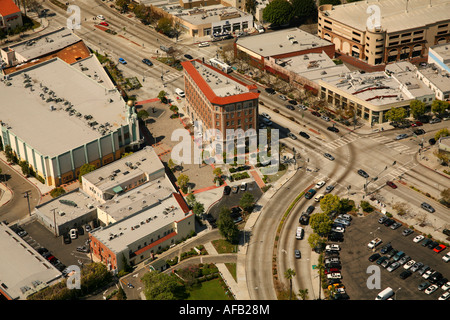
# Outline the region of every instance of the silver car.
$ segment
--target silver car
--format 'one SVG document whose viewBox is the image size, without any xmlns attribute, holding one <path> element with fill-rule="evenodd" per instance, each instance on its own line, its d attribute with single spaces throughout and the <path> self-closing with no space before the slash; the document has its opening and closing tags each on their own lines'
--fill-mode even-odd
<svg viewBox="0 0 450 320">
<path fill-rule="evenodd" d="M 336 159 L 332 156 L 332 155 L 328 153 L 324 153 L 324 157 L 332 161 Z"/>
</svg>

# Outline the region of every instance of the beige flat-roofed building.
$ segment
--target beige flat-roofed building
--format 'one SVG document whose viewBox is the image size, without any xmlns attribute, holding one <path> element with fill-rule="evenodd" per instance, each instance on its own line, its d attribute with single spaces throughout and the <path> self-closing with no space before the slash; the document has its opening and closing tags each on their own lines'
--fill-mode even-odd
<svg viewBox="0 0 450 320">
<path fill-rule="evenodd" d="M 46 287 L 61 278 L 62 274 L 48 261 L 44 258 L 25 241 L 7 226 L 2 222 L 0 222 L 0 254 L 1 258 L 0 267 L 0 295 L 9 300 L 25 300 L 30 295 Z"/>
<path fill-rule="evenodd" d="M 420 100 L 430 105 L 435 98 L 434 92 L 419 79 L 413 65 L 408 62 L 401 62 L 398 64 L 389 65 L 391 72 L 376 72 L 368 73 L 352 72 L 336 76 L 318 80 L 320 87 L 320 97 L 326 101 L 329 106 L 337 110 L 349 108 L 354 110 L 356 116 L 361 118 L 371 123 L 382 123 L 387 121 L 384 114 L 392 108 L 404 107 L 408 112 L 411 100 Z"/>
<path fill-rule="evenodd" d="M 124 152 L 125 147 L 139 141 L 139 124 L 134 108 L 127 105 L 94 55 L 90 56 L 73 64 L 69 64 L 58 58 L 53 58 L 10 73 L 6 77 L 0 84 L 1 105 L 0 114 L 3 146 L 10 145 L 20 160 L 25 160 L 31 165 L 35 172 L 45 180 L 46 184 L 57 186 L 77 178 L 80 168 L 85 162 L 99 167 L 115 160 Z"/>
<path fill-rule="evenodd" d="M 318 34 L 321 38 L 334 42 L 336 51 L 359 59 L 371 65 L 385 64 L 396 61 L 425 56 L 428 52 L 428 47 L 438 44 L 450 42 L 450 0 L 432 0 L 428 1 L 422 0 L 369 0 L 355 2 L 336 6 L 330 5 L 323 5 L 319 7 L 318 22 Z"/>
</svg>

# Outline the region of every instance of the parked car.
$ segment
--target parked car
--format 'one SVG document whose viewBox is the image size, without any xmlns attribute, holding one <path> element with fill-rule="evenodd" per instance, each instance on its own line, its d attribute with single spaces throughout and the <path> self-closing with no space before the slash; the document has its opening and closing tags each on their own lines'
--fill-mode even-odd
<svg viewBox="0 0 450 320">
<path fill-rule="evenodd" d="M 207 42 L 202 42 L 197 45 L 200 47 L 208 47 L 210 44 Z"/>
<path fill-rule="evenodd" d="M 325 181 L 320 181 L 315 185 L 314 189 L 316 190 L 320 189 L 324 184 L 325 186 Z"/>
<path fill-rule="evenodd" d="M 413 233 L 413 230 L 408 228 L 408 229 L 403 230 L 402 234 L 403 236 L 407 236 Z"/>
<path fill-rule="evenodd" d="M 104 26 L 108 26 L 110 25 L 106 22 L 103 21 L 99 23 L 100 25 Z"/>
<path fill-rule="evenodd" d="M 403 266 L 404 269 L 407 270 L 409 269 L 416 264 L 416 261 L 414 260 L 410 260 L 406 262 Z"/>
<path fill-rule="evenodd" d="M 426 290 L 425 288 L 425 293 L 429 295 L 435 292 L 438 288 L 438 286 L 434 284 L 432 285 L 430 285 Z"/>
<path fill-rule="evenodd" d="M 189 54 L 185 54 L 184 57 L 189 60 L 195 59 Z"/>
<path fill-rule="evenodd" d="M 229 195 L 231 192 L 231 187 L 229 186 L 225 186 L 223 192 L 224 195 Z"/>
<path fill-rule="evenodd" d="M 403 225 L 399 222 L 395 222 L 389 227 L 393 230 L 395 230 L 402 226 Z"/>
<path fill-rule="evenodd" d="M 413 240 L 413 242 L 418 243 L 424 239 L 425 237 L 422 235 L 417 235 Z"/>
<path fill-rule="evenodd" d="M 311 214 L 315 209 L 315 207 L 311 205 L 312 206 L 308 206 L 306 210 L 306 214 L 311 215 Z"/>
<path fill-rule="evenodd" d="M 306 199 L 310 199 L 315 195 L 316 191 L 317 190 L 311 189 L 310 189 L 306 192 L 305 197 Z"/>
<path fill-rule="evenodd" d="M 418 286 L 418 290 L 421 291 L 425 290 L 427 288 L 432 284 L 427 281 L 423 281 L 425 282 L 421 282 Z"/>
<path fill-rule="evenodd" d="M 378 253 L 375 253 L 371 255 L 368 260 L 371 262 L 373 262 L 380 258 L 382 256 Z"/>
<path fill-rule="evenodd" d="M 424 264 L 421 262 L 417 262 L 409 269 L 413 272 L 417 272 Z"/>
<path fill-rule="evenodd" d="M 388 272 L 392 272 L 397 269 L 400 265 L 400 263 L 398 262 L 393 262 L 387 269 Z"/>
<path fill-rule="evenodd" d="M 330 193 L 334 188 L 334 186 L 332 185 L 328 185 L 325 190 L 325 193 Z"/>
<path fill-rule="evenodd" d="M 400 275 L 400 278 L 404 280 L 405 279 L 412 275 L 412 272 L 408 270 L 403 271 Z"/>
<path fill-rule="evenodd" d="M 316 111 L 313 111 L 311 112 L 314 116 L 321 117 L 321 114 L 320 113 Z"/>
<path fill-rule="evenodd" d="M 439 253 L 446 249 L 446 246 L 442 244 L 441 244 L 437 246 L 433 249 L 434 252 Z"/>
</svg>

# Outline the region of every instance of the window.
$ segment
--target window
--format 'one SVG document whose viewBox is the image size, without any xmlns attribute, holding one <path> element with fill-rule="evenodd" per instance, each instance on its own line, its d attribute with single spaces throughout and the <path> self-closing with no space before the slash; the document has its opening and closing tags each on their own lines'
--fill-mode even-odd
<svg viewBox="0 0 450 320">
<path fill-rule="evenodd" d="M 393 35 L 395 36 L 390 36 L 389 39 L 395 39 L 399 38 L 399 35 Z"/>
</svg>

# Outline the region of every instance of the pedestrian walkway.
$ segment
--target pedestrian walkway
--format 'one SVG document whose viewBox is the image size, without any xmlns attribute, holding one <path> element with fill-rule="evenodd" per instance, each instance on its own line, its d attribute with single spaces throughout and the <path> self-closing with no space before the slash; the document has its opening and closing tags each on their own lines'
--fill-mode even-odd
<svg viewBox="0 0 450 320">
<path fill-rule="evenodd" d="M 224 263 L 215 263 L 224 281 L 228 286 L 236 300 L 250 300 L 246 282 L 245 271 L 245 255 L 238 253 L 238 256 L 236 268 L 236 274 L 237 282 L 234 278 Z M 210 241 L 204 244 L 205 248 L 209 254 L 214 255 L 218 254 L 218 253 Z"/>
</svg>

